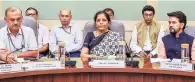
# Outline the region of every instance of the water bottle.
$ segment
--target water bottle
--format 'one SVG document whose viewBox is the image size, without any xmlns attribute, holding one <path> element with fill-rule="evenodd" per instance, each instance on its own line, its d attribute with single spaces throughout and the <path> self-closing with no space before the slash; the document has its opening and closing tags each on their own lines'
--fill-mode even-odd
<svg viewBox="0 0 195 82">
<path fill-rule="evenodd" d="M 181 44 L 181 62 L 184 63 L 190 63 L 189 52 L 189 44 Z"/>
<path fill-rule="evenodd" d="M 59 50 L 60 55 L 59 59 L 61 63 L 61 64 L 64 68 L 65 64 L 65 50 L 66 52 L 65 47 L 65 43 L 63 42 L 58 42 Z"/>
<path fill-rule="evenodd" d="M 117 59 L 120 60 L 125 60 L 126 56 L 126 48 L 125 41 L 120 41 L 119 44 L 119 52 L 117 56 Z"/>
</svg>

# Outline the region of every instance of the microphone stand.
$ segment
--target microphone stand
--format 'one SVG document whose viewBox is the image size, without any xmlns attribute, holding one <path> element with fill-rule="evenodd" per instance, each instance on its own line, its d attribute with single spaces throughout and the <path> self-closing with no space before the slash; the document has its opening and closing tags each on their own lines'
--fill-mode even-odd
<svg viewBox="0 0 195 82">
<path fill-rule="evenodd" d="M 66 51 L 65 53 L 65 57 L 69 57 L 66 59 L 65 60 L 65 66 L 72 67 L 74 67 L 76 65 L 76 61 L 71 61 L 70 58 L 70 53 Z M 67 60 L 67 61 L 66 62 L 66 60 Z"/>
<path fill-rule="evenodd" d="M 39 37 L 38 39 L 39 34 L 39 23 L 37 21 L 37 26 L 36 30 L 37 32 L 37 36 L 35 33 L 35 37 L 38 38 L 36 39 L 37 43 L 37 53 L 38 51 L 36 59 L 39 59 L 39 39 L 38 41 Z"/>
<path fill-rule="evenodd" d="M 128 46 L 126 42 L 124 43 L 126 43 L 126 47 L 128 52 L 130 56 L 130 61 L 128 60 L 126 60 L 126 65 L 131 67 L 134 68 L 139 68 L 139 61 L 135 60 L 133 60 L 134 56 L 132 52 Z"/>
</svg>

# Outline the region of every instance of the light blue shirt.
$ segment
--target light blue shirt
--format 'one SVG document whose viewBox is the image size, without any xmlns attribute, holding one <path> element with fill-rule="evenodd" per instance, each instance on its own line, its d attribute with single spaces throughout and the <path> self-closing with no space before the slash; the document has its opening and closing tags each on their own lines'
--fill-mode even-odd
<svg viewBox="0 0 195 82">
<path fill-rule="evenodd" d="M 78 51 L 81 49 L 83 42 L 83 38 L 81 28 L 77 26 L 74 24 L 70 23 L 68 27 L 66 28 L 64 28 L 60 25 L 53 27 L 53 28 L 50 33 L 50 38 L 49 47 L 51 52 L 55 52 L 53 51 L 57 50 L 57 46 L 58 42 L 65 42 L 65 47 L 67 52 L 71 52 Z"/>
<path fill-rule="evenodd" d="M 23 49 L 20 51 L 24 52 L 23 51 L 33 50 L 37 50 L 37 44 L 35 35 L 33 30 L 29 27 L 21 26 L 21 28 L 20 28 L 18 33 L 17 33 L 16 37 L 11 33 L 7 26 L 6 24 L 6 26 L 0 29 L 0 48 L 5 48 L 11 51 L 15 51 L 17 49 L 22 48 L 22 44 L 23 45 Z"/>
</svg>

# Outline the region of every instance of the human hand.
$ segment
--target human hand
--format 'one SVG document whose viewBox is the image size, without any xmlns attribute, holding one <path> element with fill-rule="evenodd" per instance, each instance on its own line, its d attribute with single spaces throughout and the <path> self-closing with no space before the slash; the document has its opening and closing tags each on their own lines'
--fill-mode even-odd
<svg viewBox="0 0 195 82">
<path fill-rule="evenodd" d="M 145 52 L 142 51 L 139 53 L 140 55 L 141 56 L 144 58 L 147 58 L 147 54 Z"/>
<path fill-rule="evenodd" d="M 153 55 L 151 53 L 147 55 L 147 57 L 148 59 L 152 57 Z"/>
<path fill-rule="evenodd" d="M 16 63 L 17 61 L 14 56 L 10 55 L 9 54 L 6 58 L 6 62 L 10 64 L 12 63 Z"/>
<path fill-rule="evenodd" d="M 6 55 L 5 59 L 7 63 L 11 64 L 12 63 L 16 63 L 17 61 L 13 55 L 14 54 L 10 54 L 12 53 L 8 50 L 4 53 L 6 53 Z"/>
</svg>

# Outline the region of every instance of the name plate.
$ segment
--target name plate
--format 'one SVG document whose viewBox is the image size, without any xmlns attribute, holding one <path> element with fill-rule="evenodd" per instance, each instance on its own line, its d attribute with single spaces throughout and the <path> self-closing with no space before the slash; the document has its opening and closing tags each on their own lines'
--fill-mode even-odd
<svg viewBox="0 0 195 82">
<path fill-rule="evenodd" d="M 169 62 L 160 62 L 160 68 L 163 69 L 177 70 L 188 71 L 192 71 L 193 69 L 193 65 L 189 63 L 183 63 Z"/>
<path fill-rule="evenodd" d="M 20 64 L 1 64 L 0 67 L 0 73 L 5 72 L 10 72 L 17 71 L 21 71 L 22 65 Z"/>
<path fill-rule="evenodd" d="M 61 69 L 64 67 L 61 67 L 61 65 L 60 61 L 53 61 L 49 62 L 32 62 L 24 64 L 23 65 L 23 70 L 43 70 L 56 69 Z"/>
<path fill-rule="evenodd" d="M 123 60 L 93 60 L 93 62 L 89 62 L 89 65 L 93 68 L 125 68 L 125 61 Z"/>
</svg>

